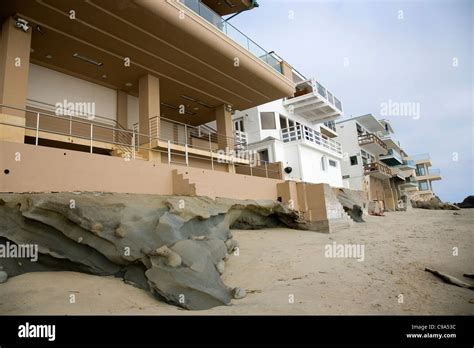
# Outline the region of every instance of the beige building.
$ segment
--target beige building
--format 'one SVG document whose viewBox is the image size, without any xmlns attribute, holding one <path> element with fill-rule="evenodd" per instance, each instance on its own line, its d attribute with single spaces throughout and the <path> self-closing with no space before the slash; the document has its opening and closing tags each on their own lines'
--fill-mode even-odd
<svg viewBox="0 0 474 348">
<path fill-rule="evenodd" d="M 254 158 L 247 148 L 245 133 L 233 127 L 232 111 L 249 109 L 272 101 L 296 96 L 291 65 L 266 51 L 221 16 L 252 9 L 256 2 L 249 0 L 170 0 L 156 1 L 138 0 L 104 1 L 96 0 L 72 2 L 50 0 L 38 1 L 11 1 L 2 3 L 0 10 L 0 161 L 1 171 L 0 192 L 91 191 L 220 197 L 240 199 L 277 199 L 301 211 L 309 221 L 327 229 L 330 219 L 347 220 L 340 205 L 326 196 L 332 194 L 324 185 L 284 182 L 281 163 L 270 163 Z"/>
<path fill-rule="evenodd" d="M 415 177 L 418 187 L 417 187 L 419 195 L 433 196 L 435 193 L 433 187 L 433 181 L 442 180 L 441 174 L 439 169 L 435 169 L 431 168 L 431 159 L 428 153 L 406 157 L 410 160 L 413 161 L 416 167 L 414 171 Z"/>
</svg>

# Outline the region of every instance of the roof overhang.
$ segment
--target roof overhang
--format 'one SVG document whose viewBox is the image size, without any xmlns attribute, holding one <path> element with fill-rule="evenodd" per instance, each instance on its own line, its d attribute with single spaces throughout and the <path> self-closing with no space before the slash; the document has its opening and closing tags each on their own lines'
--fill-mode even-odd
<svg viewBox="0 0 474 348">
<path fill-rule="evenodd" d="M 294 94 L 294 83 L 228 37 L 217 28 L 179 2 L 175 1 L 128 0 L 112 1 L 89 0 L 83 1 L 40 0 L 22 1 L 17 0 L 3 3 L 0 9 L 0 19 L 5 20 L 8 16 L 16 15 L 29 21 L 32 32 L 32 47 L 30 62 L 134 95 L 138 95 L 138 79 L 148 73 L 160 79 L 160 100 L 171 106 L 187 105 L 193 114 L 182 115 L 177 108 L 162 108 L 165 117 L 192 124 L 201 124 L 215 119 L 214 108 L 223 104 L 231 105 L 235 110 L 243 110 Z M 75 53 L 103 64 L 99 67 L 74 57 Z M 69 12 L 73 7 L 77 19 L 70 19 Z M 130 58 L 130 67 L 124 67 L 125 58 Z M 239 61 L 239 67 L 234 66 L 236 57 Z M 180 13 L 185 13 L 185 18 L 181 18 Z"/>
</svg>

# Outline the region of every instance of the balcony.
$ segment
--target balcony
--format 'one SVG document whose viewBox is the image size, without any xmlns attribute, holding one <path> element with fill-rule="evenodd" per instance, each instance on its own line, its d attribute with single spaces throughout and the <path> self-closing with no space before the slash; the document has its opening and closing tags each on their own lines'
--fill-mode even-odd
<svg viewBox="0 0 474 348">
<path fill-rule="evenodd" d="M 437 180 L 441 180 L 442 178 L 441 179 L 440 169 L 433 169 L 429 168 L 428 171 L 428 179 L 432 181 Z"/>
<path fill-rule="evenodd" d="M 280 74 L 282 74 L 281 62 L 272 55 L 232 25 L 224 20 L 220 15 L 215 12 L 200 0 L 182 0 L 183 4 L 199 15 L 230 38 L 255 56 L 263 61 Z"/>
<path fill-rule="evenodd" d="M 366 134 L 359 135 L 358 138 L 359 146 L 366 150 L 372 154 L 376 155 L 383 154 L 387 153 L 387 145 L 376 135 L 372 133 L 364 133 Z"/>
<path fill-rule="evenodd" d="M 390 168 L 384 164 L 380 162 L 374 162 L 364 165 L 364 175 L 369 175 L 382 180 L 391 178 L 393 174 Z"/>
<path fill-rule="evenodd" d="M 382 141 L 386 144 L 388 148 L 394 148 L 399 149 L 400 147 L 399 143 L 394 139 L 391 132 L 387 131 L 383 130 L 385 131 L 378 132 L 377 134 Z"/>
<path fill-rule="evenodd" d="M 414 177 L 410 176 L 405 178 L 405 182 L 399 185 L 400 188 L 405 191 L 415 191 L 419 189 L 418 187 L 418 183 L 416 179 Z"/>
<path fill-rule="evenodd" d="M 296 92 L 293 97 L 286 98 L 283 103 L 284 106 L 296 113 L 305 117 L 309 121 L 319 123 L 334 120 L 342 115 L 342 106 L 340 101 L 330 92 L 318 82 L 314 79 L 310 79 L 301 82 L 296 85 Z"/>
<path fill-rule="evenodd" d="M 430 155 L 427 153 L 423 153 L 425 154 L 420 154 L 412 156 L 411 156 L 408 158 L 416 163 L 414 164 L 418 164 L 425 163 L 429 165 L 427 166 L 431 166 L 431 162 Z"/>
<path fill-rule="evenodd" d="M 414 160 L 403 160 L 403 163 L 398 166 L 399 169 L 404 170 L 412 170 L 416 169 L 416 165 Z"/>
<path fill-rule="evenodd" d="M 335 122 L 333 121 L 327 121 L 321 124 L 320 123 L 320 128 L 321 134 L 322 134 L 330 138 L 334 138 L 338 136 L 336 129 Z"/>
<path fill-rule="evenodd" d="M 281 130 L 281 138 L 284 143 L 292 142 L 297 141 L 302 141 L 307 143 L 314 147 L 338 157 L 338 158 L 342 158 L 342 149 L 341 144 L 337 142 L 332 139 L 327 139 L 323 138 L 321 134 L 308 126 L 298 125 L 287 128 Z"/>
<path fill-rule="evenodd" d="M 388 149 L 387 154 L 385 155 L 380 156 L 379 159 L 386 164 L 390 166 L 398 166 L 403 164 L 403 160 L 401 155 L 399 152 L 392 148 Z"/>
</svg>

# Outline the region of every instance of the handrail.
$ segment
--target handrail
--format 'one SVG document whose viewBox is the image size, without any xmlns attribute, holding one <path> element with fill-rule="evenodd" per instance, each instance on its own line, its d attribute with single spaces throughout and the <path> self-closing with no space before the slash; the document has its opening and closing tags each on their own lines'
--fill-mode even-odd
<svg viewBox="0 0 474 348">
<path fill-rule="evenodd" d="M 122 151 L 122 156 L 127 160 L 136 159 L 136 155 L 141 150 L 145 150 L 168 154 L 168 164 L 174 163 L 171 160 L 172 156 L 182 156 L 187 160 L 183 163 L 178 163 L 189 165 L 189 159 L 192 158 L 206 159 L 211 161 L 211 168 L 214 169 L 214 163 L 231 163 L 239 167 L 250 167 L 250 175 L 272 177 L 281 178 L 282 174 L 281 170 L 272 170 L 269 162 L 257 159 L 256 165 L 247 150 L 243 151 L 239 150 L 230 154 L 224 153 L 220 153 L 211 147 L 205 148 L 193 146 L 195 148 L 200 148 L 209 153 L 210 159 L 198 153 L 190 152 L 188 144 L 185 144 L 184 150 L 171 148 L 169 140 L 158 137 L 153 137 L 148 134 L 141 133 L 134 129 L 132 130 L 121 129 L 105 125 L 92 122 L 92 121 L 76 117 L 72 120 L 74 125 L 79 124 L 86 125 L 79 133 L 75 132 L 74 133 L 55 129 L 41 127 L 41 117 L 52 118 L 64 121 L 71 121 L 68 117 L 22 108 L 15 107 L 0 103 L 0 108 L 3 108 L 20 111 L 27 113 L 27 121 L 31 115 L 36 117 L 35 126 L 31 126 L 26 123 L 22 125 L 6 121 L 0 121 L 0 125 L 21 128 L 35 131 L 35 144 L 39 145 L 40 132 L 67 136 L 89 141 L 90 152 L 94 153 L 95 142 L 99 142 L 112 145 L 111 149 L 118 149 Z M 167 142 L 169 147 L 165 150 L 158 148 L 153 148 L 148 145 L 157 140 Z M 98 129 L 109 130 L 111 133 L 105 134 L 97 133 Z M 142 136 L 145 140 L 145 144 L 138 141 Z M 249 160 L 245 164 L 235 160 Z M 56 128 L 61 123 L 53 123 Z M 83 131 L 89 129 L 88 135 Z M 247 174 L 245 171 L 238 174 Z"/>
<path fill-rule="evenodd" d="M 367 164 L 364 165 L 364 171 L 366 174 L 370 174 L 371 172 L 375 172 L 377 171 L 382 172 L 390 176 L 393 176 L 393 173 L 391 169 L 387 166 L 383 164 L 379 161 L 375 161 L 377 162 L 371 162 Z"/>
<path fill-rule="evenodd" d="M 281 129 L 281 140 L 284 142 L 289 142 L 299 140 L 306 140 L 320 147 L 332 150 L 334 152 L 341 155 L 342 153 L 342 145 L 338 142 L 330 138 L 326 139 L 322 137 L 321 133 L 307 126 L 303 125 L 297 125 Z"/>
<path fill-rule="evenodd" d="M 365 133 L 358 136 L 358 142 L 360 146 L 366 145 L 372 143 L 376 143 L 380 146 L 386 150 L 389 148 L 387 146 L 376 134 L 372 133 Z"/>
<path fill-rule="evenodd" d="M 114 124 L 118 126 L 123 129 L 129 129 L 121 125 L 117 120 L 108 117 L 95 114 L 94 115 L 90 115 L 90 116 L 94 116 L 94 118 L 103 119 L 103 120 Z M 44 105 L 55 109 L 56 107 L 55 105 L 40 101 L 28 98 L 27 101 L 31 101 L 31 102 Z M 75 117 L 88 116 L 86 115 L 76 115 Z M 36 106 L 29 106 L 33 108 Z M 58 115 L 54 114 L 57 116 L 60 116 Z M 33 110 L 32 110 L 30 111 L 35 111 Z"/>
<path fill-rule="evenodd" d="M 224 19 L 221 16 L 211 9 L 200 0 L 182 0 L 181 2 L 188 8 L 200 16 L 238 44 L 258 58 L 266 63 L 276 71 L 282 74 L 282 71 L 280 62 L 268 52 L 242 32 Z M 246 42 L 245 46 L 238 40 L 234 39 L 229 33 L 230 29 L 241 35 Z M 272 64 L 269 60 L 270 56 L 274 60 Z M 254 51 L 251 49 L 251 45 L 255 47 Z M 210 14 L 212 18 L 207 18 Z M 215 22 L 211 20 L 215 18 Z M 259 50 L 261 52 L 254 52 Z M 206 13 L 200 13 L 202 12 L 208 12 Z"/>
</svg>

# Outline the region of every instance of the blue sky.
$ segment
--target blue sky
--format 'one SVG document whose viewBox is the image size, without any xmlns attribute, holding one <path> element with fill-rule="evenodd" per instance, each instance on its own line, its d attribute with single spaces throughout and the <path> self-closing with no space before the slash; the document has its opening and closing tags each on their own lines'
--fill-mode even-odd
<svg viewBox="0 0 474 348">
<path fill-rule="evenodd" d="M 473 126 L 474 94 L 473 38 L 474 1 L 437 0 L 415 1 L 361 1 L 353 0 L 331 1 L 303 0 L 258 0 L 260 7 L 231 19 L 231 23 L 268 51 L 274 50 L 305 76 L 316 78 L 343 102 L 345 118 L 370 113 L 379 118 L 382 104 L 389 101 L 403 103 L 419 103 L 420 117 L 390 115 L 386 118 L 390 120 L 400 144 L 410 154 L 430 152 L 433 168 L 441 168 L 443 180 L 434 182 L 435 192 L 445 201 L 460 202 L 469 194 L 474 194 Z"/>
</svg>

